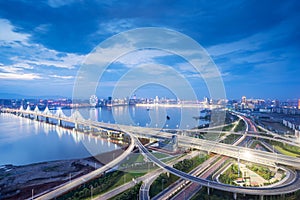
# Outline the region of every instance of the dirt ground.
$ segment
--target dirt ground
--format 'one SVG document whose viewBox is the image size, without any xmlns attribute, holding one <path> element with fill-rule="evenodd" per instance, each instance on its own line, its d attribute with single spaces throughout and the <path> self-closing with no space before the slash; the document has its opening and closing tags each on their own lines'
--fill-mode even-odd
<svg viewBox="0 0 300 200">
<path fill-rule="evenodd" d="M 88 173 L 93 170 L 96 162 L 96 167 L 100 167 L 102 165 L 93 158 L 83 158 L 85 159 L 67 160 L 46 162 L 40 163 L 21 166 L 6 165 L 0 167 L 0 199 L 16 200 L 17 199 L 25 199 L 31 197 L 32 193 L 37 194 L 50 189 L 61 184 L 71 180 L 72 179 Z"/>
</svg>

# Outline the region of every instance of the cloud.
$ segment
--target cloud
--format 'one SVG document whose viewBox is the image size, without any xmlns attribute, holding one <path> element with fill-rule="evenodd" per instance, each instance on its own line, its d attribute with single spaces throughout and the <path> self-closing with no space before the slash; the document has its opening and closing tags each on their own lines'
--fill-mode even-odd
<svg viewBox="0 0 300 200">
<path fill-rule="evenodd" d="M 105 22 L 101 22 L 99 26 L 98 31 L 94 34 L 97 35 L 115 34 L 116 34 L 124 31 L 132 29 L 136 27 L 135 22 L 137 20 L 133 19 L 129 19 L 124 18 L 126 19 L 113 19 Z"/>
<path fill-rule="evenodd" d="M 64 79 L 72 79 L 75 77 L 73 76 L 67 76 L 55 75 L 51 75 L 49 76 L 53 78 Z"/>
<path fill-rule="evenodd" d="M 17 63 L 12 65 L 6 66 L 2 64 L 0 64 L 0 71 L 8 73 L 14 73 L 18 72 L 23 71 L 26 69 L 33 69 L 33 67 L 25 63 Z"/>
<path fill-rule="evenodd" d="M 161 50 L 149 49 L 142 49 L 144 50 L 139 50 L 131 52 L 125 55 L 124 55 L 117 60 L 117 62 L 122 64 L 130 68 L 131 67 L 147 63 L 156 63 L 155 59 L 164 57 L 172 55 L 172 54 L 169 53 Z"/>
<path fill-rule="evenodd" d="M 1 46 L 0 57 L 5 58 L 1 60 L 0 67 L 0 80 L 10 80 L 14 82 L 20 80 L 24 80 L 26 81 L 31 80 L 43 79 L 45 80 L 50 78 L 48 77 L 64 80 L 75 78 L 69 74 L 75 72 L 70 70 L 80 66 L 81 63 L 85 56 L 72 53 L 61 52 L 48 48 L 41 44 L 30 41 L 30 34 L 16 32 L 18 29 L 7 20 L 3 19 L 0 19 L 0 24 L 1 28 L 0 35 L 0 44 Z M 34 31 L 47 31 L 48 25 L 41 25 Z M 59 70 L 64 75 L 46 75 L 53 73 L 53 70 Z"/>
<path fill-rule="evenodd" d="M 73 53 L 66 53 L 47 48 L 43 44 L 35 43 L 29 40 L 30 36 L 29 34 L 15 32 L 16 28 L 7 20 L 0 19 L 0 24 L 1 28 L 0 37 L 0 43 L 2 47 L 0 54 L 0 58 L 1 56 L 10 60 L 10 65 L 15 65 L 15 64 L 26 66 L 31 68 L 35 67 L 48 66 L 52 67 L 61 68 L 71 69 L 75 67 L 75 66 L 79 66 L 84 58 L 84 55 L 80 55 Z M 37 28 L 41 31 L 46 31 L 47 25 L 42 25 Z"/>
<path fill-rule="evenodd" d="M 22 74 L 8 73 L 0 73 L 0 79 L 16 80 L 28 80 L 41 79 L 41 76 L 37 74 L 30 73 L 26 74 Z"/>
<path fill-rule="evenodd" d="M 6 19 L 0 19 L 0 25 L 1 29 L 0 34 L 0 45 L 7 44 L 14 42 L 20 42 L 26 44 L 29 39 L 30 35 L 28 34 L 17 32 L 18 30 L 18 28 L 11 25 L 11 23 Z"/>
<path fill-rule="evenodd" d="M 50 24 L 41 24 L 34 29 L 35 32 L 44 34 L 47 33 L 52 25 Z"/>
<path fill-rule="evenodd" d="M 39 79 L 43 78 L 37 73 L 35 73 L 29 72 L 29 71 L 33 69 L 31 66 L 23 63 L 15 63 L 17 64 L 6 66 L 0 63 L 0 79 L 13 80 L 30 80 Z"/>
<path fill-rule="evenodd" d="M 67 5 L 71 4 L 77 1 L 73 0 L 48 0 L 48 5 L 51 7 L 56 8 Z"/>
</svg>

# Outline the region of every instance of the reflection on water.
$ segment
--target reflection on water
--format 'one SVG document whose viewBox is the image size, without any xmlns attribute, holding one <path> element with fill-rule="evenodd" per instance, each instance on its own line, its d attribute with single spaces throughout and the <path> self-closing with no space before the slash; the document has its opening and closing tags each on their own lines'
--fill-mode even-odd
<svg viewBox="0 0 300 200">
<path fill-rule="evenodd" d="M 26 164 L 46 161 L 66 159 L 81 158 L 113 150 L 119 148 L 119 147 L 106 140 L 101 140 L 100 144 L 96 138 L 92 139 L 95 136 L 91 136 L 75 131 L 66 129 L 53 125 L 35 121 L 25 118 L 18 117 L 14 115 L 1 113 L 0 118 L 0 165 L 7 164 L 21 165 Z M 85 147 L 85 145 L 93 146 L 93 151 L 89 152 Z"/>
<path fill-rule="evenodd" d="M 94 136 L 85 134 L 68 129 L 65 129 L 57 126 L 20 117 L 9 114 L 0 114 L 0 165 L 7 164 L 13 164 L 18 165 L 53 160 L 77 158 L 81 158 L 113 150 L 119 147 L 107 140 L 99 140 Z M 117 106 L 110 108 L 85 108 L 79 109 L 81 115 L 86 119 L 109 123 L 116 123 L 120 124 L 163 128 L 191 128 L 199 125 L 199 122 L 192 117 L 199 116 L 200 108 L 160 107 L 152 107 L 150 110 L 145 107 L 123 106 Z M 62 110 L 63 115 L 70 116 L 74 110 Z M 72 125 L 64 122 L 64 125 Z M 200 124 L 205 122 L 200 120 Z M 88 145 L 88 150 L 84 147 Z M 51 111 L 53 114 L 57 111 Z M 168 120 L 166 116 L 170 116 Z"/>
<path fill-rule="evenodd" d="M 207 123 L 206 121 L 202 121 L 196 120 L 193 117 L 199 116 L 200 114 L 201 107 L 168 107 L 154 106 L 150 109 L 146 107 L 126 106 L 117 106 L 113 107 L 95 108 L 92 109 L 88 108 L 84 108 L 78 109 L 83 118 L 101 122 L 122 124 L 127 125 L 133 125 L 146 127 L 161 128 L 169 128 L 173 129 L 178 128 L 182 129 L 191 128 L 195 127 L 201 124 Z M 65 116 L 70 116 L 72 111 L 70 110 L 64 110 Z M 169 119 L 166 117 L 169 116 Z"/>
</svg>

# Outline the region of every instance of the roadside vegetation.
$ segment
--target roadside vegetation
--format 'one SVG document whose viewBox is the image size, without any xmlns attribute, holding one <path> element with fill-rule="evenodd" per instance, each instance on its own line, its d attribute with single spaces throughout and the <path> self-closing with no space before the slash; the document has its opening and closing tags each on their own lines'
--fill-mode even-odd
<svg viewBox="0 0 300 200">
<path fill-rule="evenodd" d="M 230 200 L 234 199 L 233 193 L 232 192 L 228 192 L 215 189 L 210 189 L 210 194 L 208 195 L 206 187 L 202 187 L 202 189 L 197 192 L 191 199 L 192 200 Z M 297 192 L 289 194 L 278 195 L 270 196 L 265 196 L 265 199 L 272 200 L 295 200 L 300 199 L 300 190 L 297 191 Z M 258 195 L 251 195 L 237 194 L 237 198 L 235 199 L 252 200 L 256 200 L 260 199 L 260 196 Z"/>
<path fill-rule="evenodd" d="M 225 126 L 222 128 L 222 131 L 230 131 L 234 126 L 234 124 L 230 124 Z"/>
<path fill-rule="evenodd" d="M 139 194 L 139 190 L 141 186 L 142 183 L 141 182 L 137 184 L 133 187 L 132 187 L 118 195 L 116 195 L 115 197 L 108 199 L 111 200 L 130 200 L 137 199 L 137 198 Z"/>
<path fill-rule="evenodd" d="M 271 171 L 268 167 L 257 165 L 252 164 L 250 165 L 246 165 L 247 168 L 256 173 L 260 176 L 266 180 L 270 180 L 273 176 L 274 178 L 275 172 Z"/>
<path fill-rule="evenodd" d="M 95 196 L 104 193 L 117 187 L 125 183 L 130 181 L 134 178 L 136 178 L 144 175 L 146 173 L 126 173 L 122 171 L 115 171 L 106 174 L 83 185 L 76 189 L 71 191 L 64 195 L 56 199 L 61 200 L 79 200 L 87 198 L 91 196 L 91 187 L 93 196 Z"/>
<path fill-rule="evenodd" d="M 270 144 L 275 146 L 274 147 L 274 148 L 281 153 L 289 156 L 296 157 L 300 157 L 300 147 L 294 146 L 288 144 L 284 144 L 280 142 L 274 141 L 269 141 Z"/>
<path fill-rule="evenodd" d="M 232 144 L 238 139 L 243 136 L 240 135 L 231 134 L 227 136 L 226 137 L 224 140 L 222 140 L 223 143 L 228 144 Z"/>
<path fill-rule="evenodd" d="M 210 194 L 208 195 L 207 191 L 207 187 L 203 187 L 190 199 L 193 200 L 232 200 L 233 198 L 233 194 L 229 192 L 226 192 L 218 190 L 213 189 L 215 190 L 210 189 Z"/>
<path fill-rule="evenodd" d="M 242 120 L 240 119 L 237 126 L 235 127 L 234 132 L 245 131 L 246 129 L 246 125 L 244 121 L 245 120 Z"/>
<path fill-rule="evenodd" d="M 257 126 L 257 130 L 260 132 L 266 133 L 266 131 Z"/>
<path fill-rule="evenodd" d="M 224 173 L 220 174 L 219 179 L 219 181 L 225 184 L 234 185 L 238 185 L 234 182 L 237 178 L 242 177 L 242 176 L 241 172 L 239 177 L 238 174 L 238 165 L 236 164 L 232 164 Z"/>
<path fill-rule="evenodd" d="M 179 177 L 175 176 L 176 175 L 165 173 L 163 173 L 159 175 L 159 176 L 152 184 L 150 188 L 149 194 L 151 198 L 155 196 L 161 192 L 162 190 L 166 188 L 179 179 Z M 185 159 L 175 164 L 173 167 L 181 171 L 185 172 L 189 172 L 209 158 L 209 156 L 207 155 L 203 157 L 201 157 L 197 156 L 190 159 Z"/>
</svg>

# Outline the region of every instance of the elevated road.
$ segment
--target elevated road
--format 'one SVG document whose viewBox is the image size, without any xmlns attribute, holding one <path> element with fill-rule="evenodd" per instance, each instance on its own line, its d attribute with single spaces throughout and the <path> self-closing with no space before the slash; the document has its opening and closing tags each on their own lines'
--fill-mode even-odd
<svg viewBox="0 0 300 200">
<path fill-rule="evenodd" d="M 162 162 L 150 153 L 141 143 L 136 137 L 135 139 L 137 144 L 139 148 L 143 155 L 152 161 L 157 165 L 162 168 L 179 177 L 200 184 L 209 188 L 212 188 L 224 191 L 229 191 L 235 193 L 247 194 L 252 195 L 279 195 L 294 192 L 300 189 L 300 183 L 299 172 L 294 176 L 298 177 L 294 181 L 287 185 L 283 187 L 282 186 L 278 186 L 270 188 L 249 188 L 229 185 L 220 183 L 213 181 L 208 180 L 197 177 L 191 175 L 178 170 L 169 166 Z"/>
<path fill-rule="evenodd" d="M 257 150 L 220 143 L 217 141 L 211 141 L 197 138 L 193 138 L 188 136 L 182 135 L 177 135 L 178 139 L 178 145 L 189 148 L 193 148 L 204 151 L 210 152 L 244 160 L 256 163 L 268 165 L 274 165 L 274 163 L 293 167 L 300 170 L 300 158 L 295 158 L 290 156 L 277 154 L 276 153 L 264 152 Z M 80 124 L 94 128 L 104 129 L 106 130 L 108 129 L 116 131 L 125 132 L 129 132 L 133 134 L 138 137 L 147 138 L 171 138 L 173 134 L 158 129 L 146 127 L 128 126 L 129 125 L 110 124 L 101 122 L 97 122 L 89 120 L 79 119 L 67 117 L 61 117 L 54 115 L 46 114 L 42 114 L 32 111 L 9 109 L 1 109 L 5 112 L 15 113 L 19 113 L 35 115 L 40 115 L 44 117 L 52 118 L 69 122 L 76 124 Z M 273 138 L 273 140 L 282 142 L 282 140 L 280 139 Z M 265 136 L 254 135 L 256 138 L 265 137 Z"/>
<path fill-rule="evenodd" d="M 279 186 L 271 188 L 246 188 L 227 185 L 207 180 L 182 172 L 167 165 L 152 155 L 139 141 L 136 137 L 165 138 L 170 138 L 172 134 L 154 129 L 150 128 L 136 127 L 123 125 L 111 124 L 90 121 L 86 120 L 55 116 L 47 114 L 43 114 L 44 117 L 49 117 L 74 123 L 87 125 L 98 128 L 109 129 L 123 132 L 129 134 L 132 140 L 134 140 L 136 144 L 144 155 L 160 167 L 182 178 L 208 187 L 226 191 L 230 191 L 234 193 L 240 193 L 254 195 L 260 194 L 261 195 L 276 195 L 290 193 L 299 190 L 300 186 L 299 173 L 296 174 L 297 178 L 293 183 L 283 187 Z M 201 139 L 188 137 L 183 135 L 178 135 L 178 145 L 190 148 L 194 148 L 235 158 L 238 158 L 249 161 L 262 164 L 271 165 L 275 163 L 288 166 L 291 166 L 300 170 L 300 159 L 288 156 L 254 150 L 242 147 L 239 147 Z M 119 163 L 119 162 L 127 156 L 123 154 L 122 155 L 107 165 L 91 173 L 77 179 L 59 189 L 42 196 L 37 199 L 51 199 L 64 193 L 72 188 L 74 188 L 100 175 L 105 171 Z M 31 111 L 22 111 L 21 112 L 33 115 L 38 113 Z M 129 153 L 133 148 L 133 141 L 130 146 L 126 151 Z M 8 112 L 20 112 L 20 111 L 12 110 Z"/>
<path fill-rule="evenodd" d="M 80 177 L 76 179 L 75 179 L 68 183 L 50 192 L 36 198 L 34 199 L 41 200 L 47 200 L 54 199 L 81 185 L 97 177 L 101 176 L 103 173 L 112 168 L 118 164 L 126 158 L 131 152 L 134 148 L 135 145 L 134 142 L 135 141 L 132 136 L 130 136 L 131 140 L 131 142 L 127 149 L 119 156 L 115 159 L 113 160 L 109 163 L 98 169 Z"/>
</svg>

